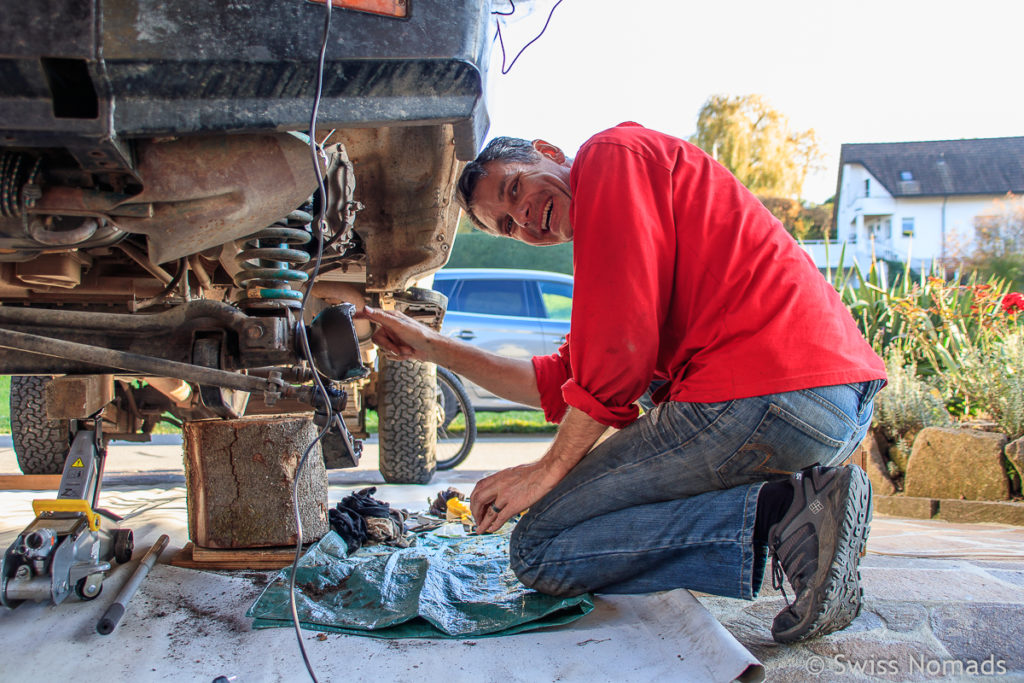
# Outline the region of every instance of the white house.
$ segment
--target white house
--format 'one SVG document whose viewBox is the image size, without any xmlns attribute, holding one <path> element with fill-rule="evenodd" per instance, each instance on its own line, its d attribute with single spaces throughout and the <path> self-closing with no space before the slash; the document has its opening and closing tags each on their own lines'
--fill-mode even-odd
<svg viewBox="0 0 1024 683">
<path fill-rule="evenodd" d="M 872 250 L 881 259 L 910 263 L 915 267 L 952 255 L 956 248 L 966 246 L 974 236 L 973 221 L 976 216 L 992 209 L 994 201 L 1009 193 L 1024 194 L 1024 137 L 1000 138 L 896 143 L 842 144 L 832 234 L 839 245 L 831 247 L 828 260 L 833 267 L 837 265 L 841 244 L 846 243 L 847 265 L 853 256 L 864 266 L 870 261 Z M 820 268 L 826 265 L 822 245 L 808 245 Z"/>
</svg>

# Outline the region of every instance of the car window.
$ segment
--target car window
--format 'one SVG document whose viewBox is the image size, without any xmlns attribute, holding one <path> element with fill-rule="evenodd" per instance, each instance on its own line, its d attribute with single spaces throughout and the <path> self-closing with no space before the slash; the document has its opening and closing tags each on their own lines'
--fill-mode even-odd
<svg viewBox="0 0 1024 683">
<path fill-rule="evenodd" d="M 571 316 L 572 296 L 572 285 L 567 283 L 544 281 L 539 282 L 542 299 L 547 313 L 547 317 L 551 319 L 569 321 Z"/>
<path fill-rule="evenodd" d="M 463 280 L 454 304 L 450 309 L 470 313 L 479 313 L 493 315 L 518 316 L 529 316 L 529 308 L 523 283 L 519 280 Z"/>
<path fill-rule="evenodd" d="M 432 287 L 434 290 L 450 298 L 455 285 L 457 281 L 456 279 L 441 279 L 435 278 Z"/>
</svg>

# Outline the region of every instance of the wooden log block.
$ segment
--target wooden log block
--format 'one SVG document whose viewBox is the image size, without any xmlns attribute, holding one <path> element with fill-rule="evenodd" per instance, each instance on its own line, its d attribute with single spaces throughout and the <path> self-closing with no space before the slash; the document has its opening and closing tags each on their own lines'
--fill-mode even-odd
<svg viewBox="0 0 1024 683">
<path fill-rule="evenodd" d="M 0 475 L 0 490 L 55 490 L 59 488 L 62 475 L 58 474 L 52 475 L 28 475 L 20 474 L 18 475 Z"/>
<path fill-rule="evenodd" d="M 112 401 L 114 397 L 113 375 L 69 376 L 53 378 L 46 386 L 45 395 L 47 416 L 51 419 L 81 419 L 88 418 Z"/>
<path fill-rule="evenodd" d="M 294 545 L 297 539 L 292 493 L 297 467 L 304 451 L 319 431 L 307 416 L 282 416 L 188 422 L 183 427 L 189 535 L 195 546 L 207 548 L 242 548 Z M 298 496 L 304 544 L 320 539 L 329 529 L 327 514 L 328 486 L 326 472 L 318 443 L 311 451 L 299 479 Z"/>
</svg>

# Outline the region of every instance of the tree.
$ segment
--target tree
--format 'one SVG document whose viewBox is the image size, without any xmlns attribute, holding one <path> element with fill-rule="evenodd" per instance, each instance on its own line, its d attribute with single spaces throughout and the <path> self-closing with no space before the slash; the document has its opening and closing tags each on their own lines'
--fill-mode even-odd
<svg viewBox="0 0 1024 683">
<path fill-rule="evenodd" d="M 963 260 L 967 268 L 977 271 L 982 278 L 994 276 L 1006 279 L 1014 290 L 1024 289 L 1024 197 L 1007 194 L 1006 198 L 994 202 L 992 209 L 976 217 L 973 222 L 974 230 L 974 240 L 969 253 Z"/>
<path fill-rule="evenodd" d="M 799 240 L 820 240 L 829 239 L 832 219 L 833 203 L 828 203 L 820 205 L 808 202 L 802 202 L 785 197 L 758 196 L 758 198 L 773 215 L 782 223 L 785 228 Z"/>
<path fill-rule="evenodd" d="M 817 167 L 823 158 L 814 129 L 792 132 L 787 118 L 771 106 L 762 95 L 733 96 L 713 95 L 705 103 L 699 113 L 696 133 L 689 140 L 703 149 L 732 172 L 749 189 L 757 195 L 796 198 L 801 195 L 803 184 L 809 172 Z"/>
</svg>

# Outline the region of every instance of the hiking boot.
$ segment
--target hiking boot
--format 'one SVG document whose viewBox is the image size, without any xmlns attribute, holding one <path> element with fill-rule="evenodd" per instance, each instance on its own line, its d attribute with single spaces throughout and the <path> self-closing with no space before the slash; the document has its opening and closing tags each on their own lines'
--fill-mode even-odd
<svg viewBox="0 0 1024 683">
<path fill-rule="evenodd" d="M 847 627 L 860 612 L 862 595 L 858 563 L 867 539 L 872 511 L 870 484 L 864 471 L 854 464 L 844 467 L 811 467 L 793 475 L 790 481 L 794 489 L 793 502 L 781 521 L 770 528 L 769 535 L 773 586 L 782 591 L 788 605 L 775 617 L 771 631 L 774 639 L 781 643 L 793 642 L 826 634 Z M 783 572 L 796 592 L 791 604 L 783 588 Z"/>
</svg>

